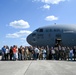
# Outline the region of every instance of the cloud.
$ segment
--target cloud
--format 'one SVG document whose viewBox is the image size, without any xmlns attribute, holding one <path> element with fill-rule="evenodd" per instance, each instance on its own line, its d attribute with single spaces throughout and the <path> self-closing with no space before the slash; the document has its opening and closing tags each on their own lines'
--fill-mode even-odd
<svg viewBox="0 0 76 75">
<path fill-rule="evenodd" d="M 29 35 L 31 32 L 32 31 L 22 30 L 21 31 L 11 34 L 6 34 L 6 37 L 9 38 L 19 38 L 20 37 Z"/>
<path fill-rule="evenodd" d="M 50 5 L 47 4 L 42 7 L 42 8 L 50 10 L 48 9 L 50 9 Z"/>
<path fill-rule="evenodd" d="M 21 29 L 25 28 L 29 28 L 30 26 L 28 22 L 23 20 L 17 20 L 19 21 L 14 21 L 9 23 L 9 26 L 11 26 L 15 28 L 23 28 Z"/>
<path fill-rule="evenodd" d="M 59 4 L 60 2 L 69 1 L 67 0 L 32 0 L 34 1 L 38 1 L 48 4 Z"/>
<path fill-rule="evenodd" d="M 26 38 L 22 37 L 24 38 L 20 38 L 21 44 L 23 46 L 29 46 L 31 45 L 26 42 Z"/>
<path fill-rule="evenodd" d="M 44 19 L 47 21 L 59 20 L 58 19 L 58 17 L 56 17 L 52 15 L 53 16 L 48 16 Z"/>
<path fill-rule="evenodd" d="M 26 41 L 26 38 L 21 38 L 21 40 Z"/>
</svg>

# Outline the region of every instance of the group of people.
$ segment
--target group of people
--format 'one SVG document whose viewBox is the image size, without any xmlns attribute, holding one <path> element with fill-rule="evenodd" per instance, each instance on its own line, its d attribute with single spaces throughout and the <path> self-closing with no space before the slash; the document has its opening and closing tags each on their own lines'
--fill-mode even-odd
<svg viewBox="0 0 76 75">
<path fill-rule="evenodd" d="M 15 45 L 13 46 L 10 47 L 10 48 L 7 46 L 3 46 L 1 50 L 2 52 L 1 56 L 2 56 L 1 60 L 38 60 L 36 59 L 41 60 L 75 60 L 76 58 L 76 46 L 72 47 L 74 48 L 70 47 L 60 47 L 62 46 L 54 47 L 47 47 L 49 46 L 45 47 L 38 47 L 28 46 L 30 47 L 26 46 L 24 47 L 22 46 L 18 47 Z"/>
</svg>

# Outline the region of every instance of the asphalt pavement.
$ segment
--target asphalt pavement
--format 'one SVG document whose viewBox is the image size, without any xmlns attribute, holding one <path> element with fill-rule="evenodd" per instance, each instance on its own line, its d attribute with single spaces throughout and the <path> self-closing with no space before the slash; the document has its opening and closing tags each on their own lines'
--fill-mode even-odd
<svg viewBox="0 0 76 75">
<path fill-rule="evenodd" d="M 72 61 L 62 61 L 48 60 L 29 60 L 25 61 L 0 61 L 0 75 L 76 75 L 76 62 Z"/>
</svg>

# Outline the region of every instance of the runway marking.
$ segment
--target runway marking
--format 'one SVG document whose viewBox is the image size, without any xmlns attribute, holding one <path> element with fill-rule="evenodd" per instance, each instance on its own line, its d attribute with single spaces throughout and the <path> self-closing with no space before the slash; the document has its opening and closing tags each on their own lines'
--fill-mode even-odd
<svg viewBox="0 0 76 75">
<path fill-rule="evenodd" d="M 32 61 L 31 61 L 26 70 L 24 73 L 24 75 L 26 74 L 29 68 L 32 63 Z"/>
</svg>

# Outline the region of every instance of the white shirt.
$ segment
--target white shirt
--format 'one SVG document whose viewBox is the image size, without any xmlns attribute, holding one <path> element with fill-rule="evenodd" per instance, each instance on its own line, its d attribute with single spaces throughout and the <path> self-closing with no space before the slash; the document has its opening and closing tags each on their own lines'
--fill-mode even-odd
<svg viewBox="0 0 76 75">
<path fill-rule="evenodd" d="M 6 54 L 9 53 L 9 49 L 6 49 L 6 53 L 5 51 Z"/>
</svg>

